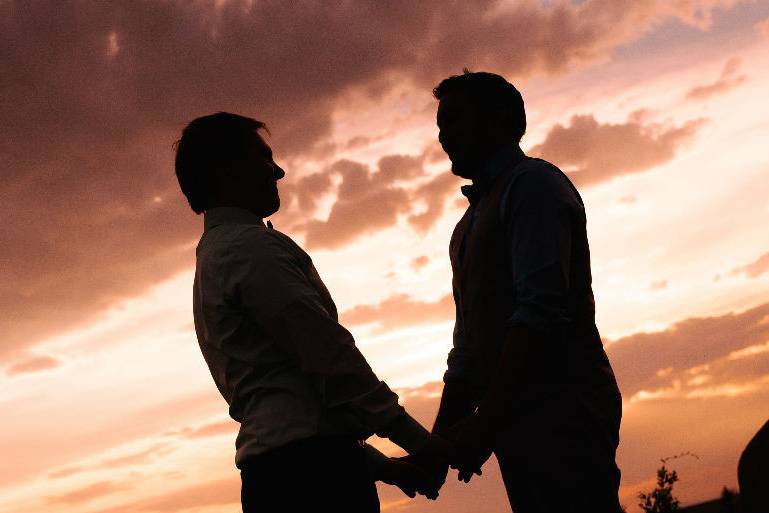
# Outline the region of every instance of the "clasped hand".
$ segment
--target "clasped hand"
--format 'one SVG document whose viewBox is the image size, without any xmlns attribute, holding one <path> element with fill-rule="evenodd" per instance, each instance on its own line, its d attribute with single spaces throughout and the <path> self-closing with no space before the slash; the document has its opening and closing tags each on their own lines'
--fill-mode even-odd
<svg viewBox="0 0 769 513">
<path fill-rule="evenodd" d="M 445 481 L 449 467 L 458 471 L 458 479 L 466 483 L 470 481 L 473 475 L 482 475 L 481 468 L 491 454 L 491 434 L 475 416 L 469 416 L 437 435 L 433 434 L 425 448 L 415 453 L 401 458 L 391 458 L 391 464 L 387 476 L 383 476 L 383 481 L 397 486 L 408 496 L 413 498 L 418 493 L 432 500 L 437 499 L 439 491 Z"/>
</svg>

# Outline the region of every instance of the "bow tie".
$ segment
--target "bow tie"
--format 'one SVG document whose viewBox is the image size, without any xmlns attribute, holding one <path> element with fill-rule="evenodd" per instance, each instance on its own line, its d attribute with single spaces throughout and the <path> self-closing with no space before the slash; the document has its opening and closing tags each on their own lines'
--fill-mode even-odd
<svg viewBox="0 0 769 513">
<path fill-rule="evenodd" d="M 475 185 L 462 185 L 461 188 L 461 193 L 468 199 L 471 206 L 473 206 L 477 203 L 480 198 L 481 194 L 479 188 Z"/>
</svg>

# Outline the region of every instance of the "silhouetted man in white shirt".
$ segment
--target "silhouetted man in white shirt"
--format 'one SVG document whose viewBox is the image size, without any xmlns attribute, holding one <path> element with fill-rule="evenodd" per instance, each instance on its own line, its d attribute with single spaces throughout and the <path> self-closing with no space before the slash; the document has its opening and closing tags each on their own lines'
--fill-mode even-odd
<svg viewBox="0 0 769 513">
<path fill-rule="evenodd" d="M 308 256 L 292 239 L 262 221 L 277 211 L 280 204 L 277 183 L 286 173 L 273 160 L 272 150 L 258 133 L 264 123 L 234 114 L 220 113 L 193 120 L 184 130 L 177 146 L 176 175 L 194 213 L 204 213 L 204 231 L 198 246 L 193 300 L 195 327 L 200 347 L 218 389 L 229 405 L 230 416 L 241 424 L 236 441 L 236 465 L 241 471 L 243 513 L 278 511 L 380 511 L 374 479 L 396 484 L 411 497 L 417 491 L 435 498 L 438 486 L 421 470 L 406 462 L 387 458 L 361 442 L 374 433 L 386 437 L 412 454 L 437 457 L 449 450 L 446 442 L 432 436 L 400 407 L 396 394 L 373 373 L 348 331 L 338 324 L 336 306 Z"/>
</svg>

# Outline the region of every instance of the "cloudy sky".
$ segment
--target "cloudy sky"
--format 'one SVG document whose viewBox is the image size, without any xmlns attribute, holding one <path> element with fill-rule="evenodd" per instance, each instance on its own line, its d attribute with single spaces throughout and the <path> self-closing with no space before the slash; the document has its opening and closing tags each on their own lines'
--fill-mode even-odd
<svg viewBox="0 0 769 513">
<path fill-rule="evenodd" d="M 258 118 L 270 126 L 270 143 L 287 176 L 281 184 L 283 207 L 272 222 L 310 251 L 348 326 L 378 375 L 399 391 L 406 407 L 427 425 L 435 415 L 453 322 L 447 240 L 466 203 L 436 141 L 434 84 L 465 67 L 501 73 L 519 87 L 527 104 L 529 130 L 521 144 L 528 154 L 547 158 L 571 174 L 586 202 L 599 326 L 625 400 L 618 462 L 623 472 L 621 499 L 633 512 L 638 491 L 650 489 L 659 459 L 687 451 L 696 454 L 671 461 L 682 477 L 676 491 L 685 504 L 716 497 L 724 485 L 735 487 L 738 453 L 769 415 L 769 108 L 769 2 L 730 0 L 585 0 L 328 2 L 208 1 L 0 1 L 0 201 L 9 217 L 0 227 L 0 512 L 47 511 L 89 513 L 206 513 L 239 511 L 239 478 L 234 465 L 235 423 L 229 419 L 198 349 L 192 325 L 191 288 L 195 249 L 203 221 L 189 210 L 174 179 L 172 143 L 192 118 L 224 109 Z M 462 486 L 451 476 L 438 501 L 408 500 L 391 487 L 380 487 L 383 510 L 411 512 L 509 511 L 493 460 L 482 477 Z"/>
</svg>

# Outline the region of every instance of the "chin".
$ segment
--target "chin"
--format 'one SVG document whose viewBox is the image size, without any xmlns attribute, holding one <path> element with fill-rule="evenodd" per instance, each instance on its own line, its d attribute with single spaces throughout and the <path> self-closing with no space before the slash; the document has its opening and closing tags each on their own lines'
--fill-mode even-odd
<svg viewBox="0 0 769 513">
<path fill-rule="evenodd" d="M 263 214 L 262 213 L 263 217 L 264 218 L 268 217 L 274 214 L 279 211 L 280 205 L 280 199 L 276 197 L 275 200 L 272 205 L 269 206 L 265 208 Z"/>
<path fill-rule="evenodd" d="M 459 162 L 452 162 L 451 171 L 454 175 L 467 179 L 472 179 L 473 175 L 472 171 L 470 167 L 466 166 Z"/>
</svg>

